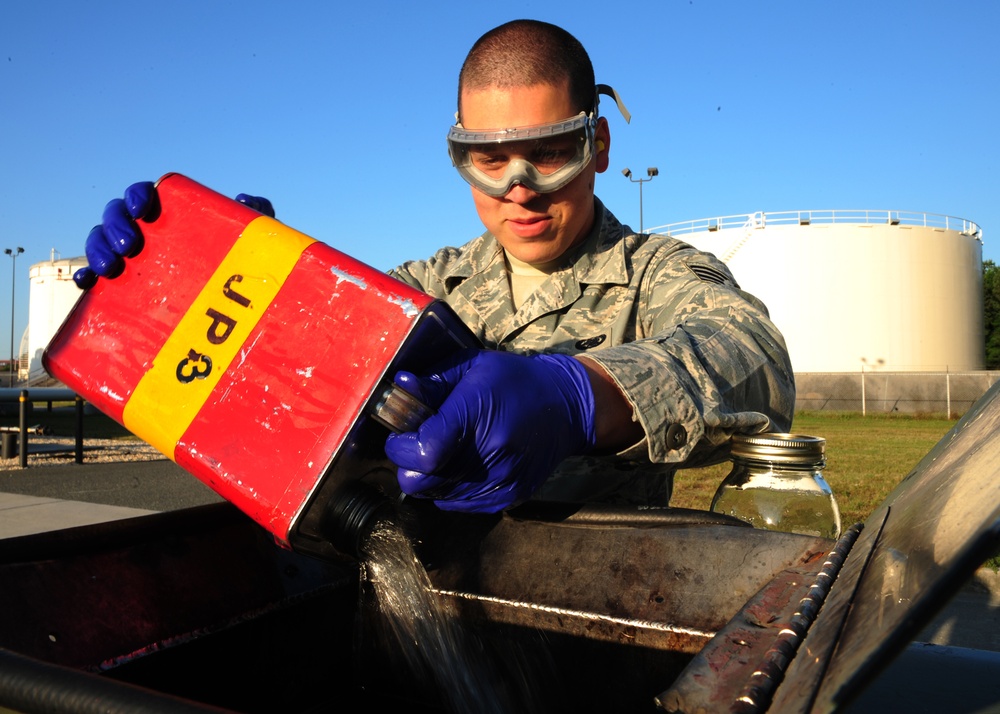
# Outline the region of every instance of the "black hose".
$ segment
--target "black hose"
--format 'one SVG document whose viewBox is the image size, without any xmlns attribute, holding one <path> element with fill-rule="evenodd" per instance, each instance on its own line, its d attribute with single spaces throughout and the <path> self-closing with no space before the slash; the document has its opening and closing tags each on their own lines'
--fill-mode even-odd
<svg viewBox="0 0 1000 714">
<path fill-rule="evenodd" d="M 193 714 L 220 713 L 229 711 L 171 696 L 85 672 L 37 660 L 0 648 L 0 707 L 27 714 L 133 714 L 138 711 L 147 714 Z"/>
</svg>

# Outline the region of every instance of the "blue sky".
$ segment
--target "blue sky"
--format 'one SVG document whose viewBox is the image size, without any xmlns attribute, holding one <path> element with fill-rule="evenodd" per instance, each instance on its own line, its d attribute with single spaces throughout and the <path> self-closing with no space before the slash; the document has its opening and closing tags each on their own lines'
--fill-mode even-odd
<svg viewBox="0 0 1000 714">
<path fill-rule="evenodd" d="M 24 246 L 16 264 L 16 343 L 27 325 L 28 267 L 56 252 L 63 258 L 81 255 L 85 238 L 107 201 L 132 183 L 176 170 L 228 195 L 246 192 L 269 196 L 283 222 L 381 270 L 447 245 L 460 245 L 481 231 L 467 188 L 449 164 L 444 137 L 454 113 L 457 71 L 477 36 L 501 22 L 527 16 L 560 24 L 585 43 L 600 81 L 616 87 L 634 117 L 628 126 L 606 101 L 602 106 L 612 128 L 611 169 L 598 179 L 597 194 L 626 222 L 639 226 L 639 187 L 620 174 L 627 165 L 637 178 L 656 165 L 660 175 L 643 187 L 643 224 L 649 226 L 712 216 L 809 209 L 883 209 L 944 214 L 975 221 L 984 229 L 984 259 L 1000 260 L 993 230 L 1000 227 L 997 112 L 1000 93 L 1000 56 L 995 50 L 1000 4 L 992 0 L 947 3 L 922 0 L 774 0 L 634 0 L 628 3 L 536 1 L 523 11 L 504 3 L 453 2 L 238 2 L 173 0 L 160 3 L 7 0 L 0 31 L 0 248 Z M 0 261 L 0 357 L 8 354 L 12 265 Z"/>
</svg>

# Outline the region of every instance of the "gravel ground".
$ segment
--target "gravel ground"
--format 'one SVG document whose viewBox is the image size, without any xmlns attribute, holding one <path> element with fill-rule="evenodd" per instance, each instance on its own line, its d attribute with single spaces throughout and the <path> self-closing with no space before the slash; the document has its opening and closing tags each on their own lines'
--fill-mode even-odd
<svg viewBox="0 0 1000 714">
<path fill-rule="evenodd" d="M 90 438 L 84 440 L 84 462 L 89 463 L 104 463 L 160 460 L 167 458 L 149 445 L 139 440 L 105 439 Z M 43 436 L 28 436 L 28 467 L 35 466 L 71 463 L 75 462 L 75 439 L 71 437 Z M 20 457 L 16 456 L 9 459 L 0 458 L 0 470 L 20 469 Z"/>
<path fill-rule="evenodd" d="M 137 440 L 86 438 L 82 464 L 75 463 L 74 441 L 71 437 L 39 436 L 29 442 L 32 451 L 43 446 L 62 449 L 59 453 L 28 453 L 27 468 L 20 467 L 18 458 L 0 460 L 0 493 L 109 505 L 158 511 L 169 511 L 221 501 L 220 497 L 207 486 L 145 443 Z"/>
</svg>

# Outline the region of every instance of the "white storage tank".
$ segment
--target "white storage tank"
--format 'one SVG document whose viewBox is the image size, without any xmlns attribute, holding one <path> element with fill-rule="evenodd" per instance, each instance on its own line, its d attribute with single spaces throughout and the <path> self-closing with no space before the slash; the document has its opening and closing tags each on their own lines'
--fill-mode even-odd
<svg viewBox="0 0 1000 714">
<path fill-rule="evenodd" d="M 718 256 L 731 268 L 741 286 L 764 301 L 787 342 L 794 370 L 798 372 L 859 372 L 868 368 L 889 371 L 971 371 L 984 369 L 982 289 L 982 232 L 972 221 L 935 214 L 871 210 L 810 210 L 707 218 L 652 228 L 650 232 L 667 233 Z"/>
<path fill-rule="evenodd" d="M 27 339 L 27 354 L 28 358 L 27 377 L 29 385 L 41 385 L 51 380 L 42 368 L 41 358 L 44 350 L 82 293 L 71 278 L 76 269 L 87 266 L 86 257 L 59 259 L 53 250 L 50 260 L 34 264 L 30 267 L 29 316 Z"/>
</svg>

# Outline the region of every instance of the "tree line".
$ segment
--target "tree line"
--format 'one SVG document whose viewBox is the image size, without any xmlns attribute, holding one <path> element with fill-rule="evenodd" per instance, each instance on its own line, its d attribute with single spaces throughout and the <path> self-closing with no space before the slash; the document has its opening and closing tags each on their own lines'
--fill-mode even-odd
<svg viewBox="0 0 1000 714">
<path fill-rule="evenodd" d="M 983 298 L 985 345 L 985 366 L 987 370 L 1000 370 L 1000 269 L 991 259 L 983 262 Z"/>
</svg>

